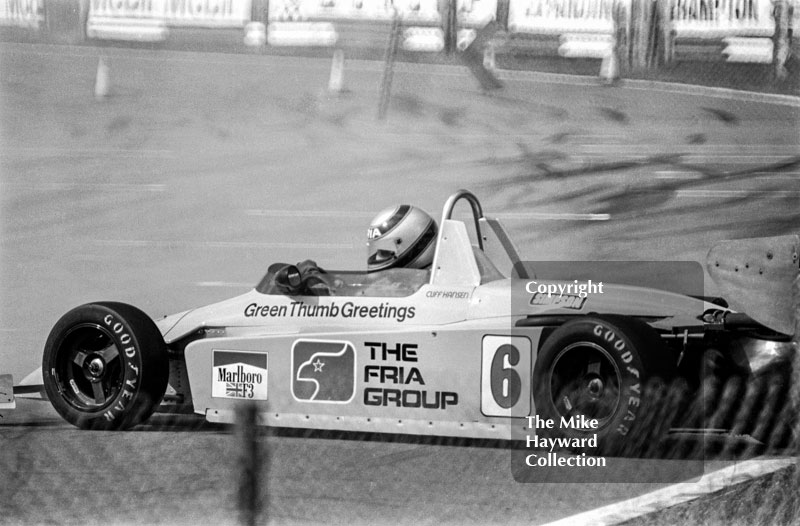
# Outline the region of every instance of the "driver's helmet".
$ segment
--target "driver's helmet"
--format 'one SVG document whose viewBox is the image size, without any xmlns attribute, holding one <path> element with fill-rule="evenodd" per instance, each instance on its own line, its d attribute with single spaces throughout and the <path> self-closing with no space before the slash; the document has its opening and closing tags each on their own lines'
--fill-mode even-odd
<svg viewBox="0 0 800 526">
<path fill-rule="evenodd" d="M 380 212 L 372 221 L 368 230 L 368 271 L 370 272 L 392 268 L 426 268 L 432 264 L 437 233 L 436 221 L 422 209 L 409 205 L 401 205 L 388 208 Z"/>
</svg>

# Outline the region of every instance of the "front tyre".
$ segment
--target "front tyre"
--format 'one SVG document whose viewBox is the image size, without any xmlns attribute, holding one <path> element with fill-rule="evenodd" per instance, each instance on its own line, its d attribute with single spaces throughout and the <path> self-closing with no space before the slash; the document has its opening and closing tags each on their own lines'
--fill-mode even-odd
<svg viewBox="0 0 800 526">
<path fill-rule="evenodd" d="M 65 314 L 52 329 L 45 346 L 43 361 L 43 380 L 46 393 L 56 411 L 66 420 L 81 429 L 95 429 L 114 430 L 129 428 L 147 419 L 161 400 L 166 390 L 169 369 L 166 347 L 160 332 L 152 320 L 138 308 L 122 303 L 100 302 L 79 306 Z"/>
<path fill-rule="evenodd" d="M 543 344 L 537 359 L 533 375 L 536 410 L 541 419 L 552 419 L 555 425 L 550 436 L 573 438 L 590 438 L 597 435 L 597 450 L 586 453 L 608 454 L 631 453 L 630 442 L 637 440 L 634 432 L 646 418 L 644 412 L 652 409 L 652 401 L 646 398 L 658 390 L 653 383 L 672 378 L 675 367 L 667 350 L 654 330 L 641 321 L 619 316 L 590 316 L 569 321 L 554 331 Z M 596 429 L 586 425 L 589 420 L 596 420 Z"/>
</svg>

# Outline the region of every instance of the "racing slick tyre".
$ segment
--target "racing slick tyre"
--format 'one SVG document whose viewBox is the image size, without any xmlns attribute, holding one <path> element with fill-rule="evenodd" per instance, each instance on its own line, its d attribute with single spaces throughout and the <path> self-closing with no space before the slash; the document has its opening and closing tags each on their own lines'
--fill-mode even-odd
<svg viewBox="0 0 800 526">
<path fill-rule="evenodd" d="M 123 303 L 99 302 L 79 306 L 66 313 L 54 326 L 46 342 L 43 359 L 43 380 L 46 393 L 54 408 L 66 420 L 81 429 L 121 430 L 131 427 L 147 419 L 164 396 L 168 380 L 168 359 L 166 347 L 161 334 L 153 321 L 139 309 Z"/>
<path fill-rule="evenodd" d="M 561 325 L 544 341 L 534 367 L 533 380 L 536 411 L 540 418 L 554 421 L 553 429 L 541 430 L 555 438 L 561 437 L 572 443 L 572 439 L 589 439 L 583 443 L 592 449 L 582 449 L 588 455 L 651 455 L 659 437 L 641 436 L 640 429 L 668 431 L 666 423 L 675 417 L 675 403 L 663 403 L 669 399 L 665 384 L 675 375 L 675 360 L 656 332 L 643 322 L 622 316 L 601 315 L 578 318 Z M 590 420 L 596 420 L 596 427 L 592 427 Z"/>
</svg>

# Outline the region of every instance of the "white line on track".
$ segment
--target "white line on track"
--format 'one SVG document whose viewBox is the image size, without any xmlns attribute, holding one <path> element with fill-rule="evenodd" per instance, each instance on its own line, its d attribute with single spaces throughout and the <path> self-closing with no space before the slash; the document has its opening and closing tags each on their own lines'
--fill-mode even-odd
<svg viewBox="0 0 800 526">
<path fill-rule="evenodd" d="M 587 157 L 610 157 L 630 159 L 648 160 L 654 156 L 665 157 L 685 162 L 709 161 L 713 161 L 717 163 L 729 161 L 729 164 L 746 164 L 750 163 L 767 164 L 786 161 L 786 154 L 766 155 L 756 155 L 717 153 L 682 153 L 654 152 L 645 155 L 637 154 L 631 154 L 622 149 L 615 151 L 580 152 L 570 155 L 576 157 L 584 156 Z M 793 154 L 790 157 L 793 161 L 797 154 Z M 581 148 L 583 145 L 576 145 L 575 148 Z"/>
<path fill-rule="evenodd" d="M 695 171 L 679 171 L 665 170 L 654 172 L 654 177 L 658 179 L 702 179 L 708 176 Z M 757 173 L 749 174 L 748 178 L 753 180 L 758 179 L 787 180 L 795 180 L 800 181 L 800 172 L 782 172 L 778 173 Z M 713 177 L 708 179 L 714 179 Z"/>
<path fill-rule="evenodd" d="M 246 215 L 264 217 L 319 218 L 371 218 L 375 214 L 371 212 L 322 211 L 318 210 L 255 210 L 251 209 L 244 211 Z M 549 213 L 521 212 L 519 213 L 503 213 L 490 215 L 501 219 L 548 220 L 579 221 L 608 221 L 611 215 L 603 213 L 598 214 L 590 213 Z"/>
<path fill-rule="evenodd" d="M 220 248 L 224 249 L 241 248 L 277 248 L 330 249 L 334 250 L 343 249 L 353 249 L 355 245 L 347 243 L 304 243 L 282 242 L 260 242 L 238 241 L 197 241 L 175 240 L 130 240 L 98 239 L 92 241 L 96 244 L 104 246 L 121 247 L 132 247 L 145 248 L 149 247 L 164 248 Z"/>
<path fill-rule="evenodd" d="M 729 156 L 682 156 L 678 159 L 682 162 L 688 162 L 694 164 L 702 164 L 716 166 L 743 166 L 750 165 L 750 166 L 767 165 L 782 161 L 779 157 L 772 157 L 760 159 L 743 157 L 737 159 L 733 159 Z"/>
<path fill-rule="evenodd" d="M 569 154 L 569 159 L 573 160 L 586 159 L 612 159 L 622 161 L 650 161 L 653 156 L 669 157 L 685 162 L 689 162 L 712 161 L 716 163 L 723 161 L 731 161 L 727 164 L 768 164 L 782 161 L 782 156 L 768 155 L 735 155 L 723 153 L 693 153 L 689 154 L 683 153 L 654 152 L 650 155 L 632 154 L 621 150 L 617 152 L 606 151 L 590 152 L 577 152 Z"/>
<path fill-rule="evenodd" d="M 536 220 L 553 220 L 576 221 L 606 221 L 610 219 L 610 214 L 604 213 L 537 213 L 533 212 L 527 213 L 523 212 L 521 213 L 511 213 L 491 214 L 501 219 L 513 219 Z"/>
<path fill-rule="evenodd" d="M 202 281 L 200 282 L 196 282 L 195 285 L 201 287 L 213 287 L 230 288 L 253 287 L 253 283 L 237 282 L 213 281 Z"/>
<path fill-rule="evenodd" d="M 699 164 L 750 165 L 762 165 L 784 161 L 784 155 L 736 155 L 707 153 L 698 153 L 694 154 L 655 152 L 648 155 L 634 154 L 620 150 L 616 152 L 608 151 L 586 152 L 573 151 L 565 157 L 565 161 L 580 162 L 635 162 L 645 164 L 667 164 L 667 161 Z M 429 135 L 426 131 L 417 133 L 402 133 L 403 137 L 413 135 L 423 137 Z M 654 156 L 669 158 L 657 163 L 652 162 Z M 486 157 L 482 157 L 477 161 L 481 162 L 486 161 Z M 518 160 L 517 156 L 511 160 Z"/>
<path fill-rule="evenodd" d="M 687 179 L 701 179 L 706 177 L 706 175 L 698 172 L 670 171 L 655 171 L 654 174 L 654 178 L 659 179 L 678 179 L 682 180 Z"/>
<path fill-rule="evenodd" d="M 3 182 L 3 186 L 26 189 L 45 190 L 61 190 L 80 189 L 111 190 L 116 191 L 120 190 L 135 191 L 162 192 L 166 189 L 166 184 L 128 183 L 82 183 L 72 182 L 58 183 L 54 182 L 44 183 L 25 183 Z"/>
<path fill-rule="evenodd" d="M 672 485 L 638 497 L 568 517 L 549 523 L 543 526 L 596 526 L 617 524 L 716 492 L 733 485 L 774 472 L 798 462 L 796 457 L 767 459 L 759 458 L 746 461 L 706 474 L 696 482 L 686 482 Z"/>
<path fill-rule="evenodd" d="M 791 190 L 676 190 L 676 197 L 692 197 L 690 198 L 719 197 L 750 196 L 778 197 L 800 196 L 800 190 L 795 191 Z"/>
<path fill-rule="evenodd" d="M 736 144 L 726 144 L 706 143 L 708 144 L 686 145 L 675 145 L 674 148 L 679 148 L 689 150 L 698 153 L 697 150 L 707 150 L 711 153 L 723 153 L 723 151 L 728 151 L 732 153 L 752 152 L 764 155 L 771 153 L 791 154 L 800 155 L 800 149 L 797 145 L 791 144 L 780 145 L 774 144 L 759 144 L 753 143 L 744 145 Z M 610 143 L 587 143 L 580 146 L 589 149 L 597 149 L 606 150 L 615 148 L 630 151 L 631 147 L 635 147 L 638 151 L 649 150 L 659 153 L 671 153 L 669 152 L 664 152 L 664 143 Z M 596 137 L 587 135 L 583 136 L 568 134 L 569 137 Z"/>
<path fill-rule="evenodd" d="M 773 155 L 727 154 L 729 153 L 694 153 L 692 154 L 685 154 L 677 156 L 684 160 L 701 160 L 705 159 L 724 160 L 735 160 L 737 165 L 742 162 L 763 163 L 772 163 L 780 160 L 777 156 Z"/>
<path fill-rule="evenodd" d="M 295 218 L 310 217 L 319 218 L 317 217 L 328 218 L 334 217 L 339 218 L 351 218 L 373 217 L 375 212 L 343 211 L 297 210 L 282 210 L 248 209 L 244 211 L 245 215 L 263 217 L 288 217 Z"/>
<path fill-rule="evenodd" d="M 564 133 L 570 137 L 592 138 L 595 139 L 601 139 L 605 140 L 614 138 L 619 139 L 624 139 L 627 137 L 622 134 L 604 134 L 582 133 L 571 133 L 568 131 Z M 602 143 L 597 146 L 602 146 L 606 144 Z"/>
<path fill-rule="evenodd" d="M 104 155 L 136 157 L 157 156 L 173 156 L 176 152 L 171 150 L 155 149 L 102 148 L 77 149 L 69 148 L 39 147 L 12 147 L 4 146 L 3 151 L 4 155 L 17 155 L 21 154 L 41 156 L 42 155 L 53 155 L 75 157 Z"/>
</svg>

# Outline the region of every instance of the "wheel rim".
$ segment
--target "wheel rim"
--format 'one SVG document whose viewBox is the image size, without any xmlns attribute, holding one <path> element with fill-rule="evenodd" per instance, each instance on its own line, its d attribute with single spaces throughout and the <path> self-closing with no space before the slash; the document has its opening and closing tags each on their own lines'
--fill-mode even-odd
<svg viewBox="0 0 800 526">
<path fill-rule="evenodd" d="M 597 419 L 599 427 L 603 427 L 612 419 L 620 404 L 620 390 L 621 380 L 619 368 L 609 353 L 602 347 L 592 342 L 584 341 L 571 344 L 560 351 L 551 365 L 549 377 L 551 402 L 558 416 L 568 418 L 582 415 L 589 419 Z"/>
<path fill-rule="evenodd" d="M 100 411 L 111 405 L 123 386 L 123 367 L 119 349 L 111 333 L 102 326 L 94 324 L 81 324 L 70 329 L 65 336 L 56 356 L 55 371 L 55 378 L 61 395 L 65 401 L 75 408 L 84 411 Z"/>
</svg>

